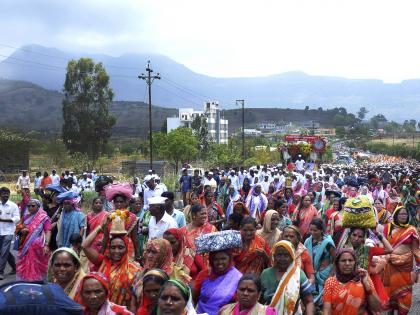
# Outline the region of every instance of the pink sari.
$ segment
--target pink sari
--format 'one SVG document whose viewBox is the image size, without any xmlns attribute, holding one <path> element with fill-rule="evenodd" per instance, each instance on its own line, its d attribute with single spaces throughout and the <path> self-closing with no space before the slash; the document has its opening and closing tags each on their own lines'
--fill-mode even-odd
<svg viewBox="0 0 420 315">
<path fill-rule="evenodd" d="M 311 204 L 312 205 L 308 208 L 303 208 L 296 211 L 295 212 L 296 218 L 293 218 L 299 222 L 298 226 L 300 230 L 302 237 L 305 237 L 308 233 L 309 235 L 309 230 L 310 224 L 312 220 L 313 219 L 318 217 L 318 212 L 316 208 Z"/>
<path fill-rule="evenodd" d="M 45 238 L 45 232 L 50 231 L 51 229 L 51 223 L 50 219 L 45 211 L 40 209 L 33 215 L 26 214 L 23 219 L 23 224 L 29 231 L 22 246 L 17 255 L 16 274 L 17 280 L 32 281 L 42 281 L 46 276 L 48 267 L 49 255 L 44 254 Z"/>
</svg>

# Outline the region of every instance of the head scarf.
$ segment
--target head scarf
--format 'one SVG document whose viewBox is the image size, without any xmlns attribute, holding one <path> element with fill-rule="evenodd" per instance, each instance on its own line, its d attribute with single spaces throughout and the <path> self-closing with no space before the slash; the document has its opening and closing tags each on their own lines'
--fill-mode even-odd
<svg viewBox="0 0 420 315">
<path fill-rule="evenodd" d="M 144 279 L 148 276 L 154 276 L 160 278 L 165 282 L 170 279 L 169 278 L 169 277 L 163 270 L 159 269 L 152 269 L 148 271 L 143 275 L 140 275 L 140 278 L 135 283 L 133 287 L 134 287 L 137 298 L 140 302 L 141 307 L 137 310 L 137 315 L 144 315 L 149 314 L 149 309 L 151 302 L 149 298 L 143 295 L 144 281 Z"/>
<path fill-rule="evenodd" d="M 232 213 L 233 211 L 234 213 L 234 209 L 236 209 L 238 207 L 242 207 L 243 211 L 243 215 L 245 216 L 249 216 L 250 214 L 250 212 L 248 208 L 245 203 L 241 202 L 236 202 L 233 207 Z"/>
<path fill-rule="evenodd" d="M 229 257 L 229 264 L 225 270 L 221 273 L 216 273 L 213 266 L 214 262 L 214 258 L 216 254 L 220 252 L 221 251 L 212 252 L 209 253 L 210 271 L 210 278 L 213 279 L 225 274 L 233 267 L 233 263 L 232 250 L 228 249 L 227 250 L 223 250 L 222 252 L 226 253 Z"/>
<path fill-rule="evenodd" d="M 59 252 L 66 252 L 73 256 L 78 262 L 79 266 L 79 268 L 77 269 L 75 274 L 72 279 L 66 286 L 64 289 L 65 293 L 71 298 L 74 299 L 76 293 L 78 288 L 78 285 L 82 279 L 85 275 L 84 271 L 83 271 L 81 262 L 79 257 L 75 251 L 73 249 L 65 247 L 61 247 L 54 251 L 50 258 L 48 265 L 48 270 L 47 277 L 49 282 L 56 282 L 52 272 L 52 268 L 53 260 Z"/>
<path fill-rule="evenodd" d="M 359 281 L 360 277 L 357 272 L 357 258 L 355 254 L 353 249 L 349 248 L 344 248 L 340 250 L 339 250 L 337 254 L 334 262 L 336 271 L 336 279 L 342 283 L 346 283 L 352 280 L 355 281 Z M 340 271 L 339 266 L 339 260 L 343 253 L 348 253 L 352 255 L 355 261 L 355 263 L 353 271 L 349 274 L 344 274 Z"/>
<path fill-rule="evenodd" d="M 107 185 L 103 188 L 105 193 L 106 198 L 109 202 L 113 200 L 115 196 L 120 195 L 124 196 L 129 201 L 132 197 L 133 192 L 132 189 L 131 184 L 127 183 L 120 183 L 118 184 L 109 184 Z"/>
<path fill-rule="evenodd" d="M 392 215 L 393 219 L 391 223 L 392 225 L 400 228 L 404 228 L 409 226 L 410 218 L 410 214 L 408 210 L 403 206 L 398 206 L 394 211 Z M 398 213 L 403 209 L 405 209 L 407 213 L 408 219 L 407 218 L 407 223 L 402 223 L 398 222 Z"/>
<path fill-rule="evenodd" d="M 285 314 L 290 315 L 294 313 L 295 307 L 299 297 L 300 283 L 300 275 L 301 271 L 297 264 L 295 257 L 295 252 L 292 244 L 289 241 L 283 240 L 273 245 L 272 253 L 274 254 L 277 248 L 282 247 L 287 250 L 293 261 L 283 275 L 279 282 L 278 286 L 272 299 L 270 305 L 272 307 L 276 310 L 277 314 Z"/>
<path fill-rule="evenodd" d="M 283 228 L 283 233 L 286 228 L 287 228 L 291 229 L 295 231 L 299 242 L 302 242 L 302 236 L 300 232 L 300 230 L 297 226 L 293 225 L 288 225 Z"/>
<path fill-rule="evenodd" d="M 153 239 L 148 242 L 146 248 L 146 253 L 151 247 L 158 253 L 155 261 L 149 261 L 145 256 L 145 262 L 144 266 L 145 270 L 155 269 L 158 268 L 164 270 L 169 276 L 172 272 L 173 264 L 173 257 L 172 248 L 169 242 L 162 238 L 156 238 L 158 239 Z"/>
<path fill-rule="evenodd" d="M 180 281 L 173 279 L 169 279 L 168 282 L 176 286 L 182 293 L 187 299 L 187 303 L 190 297 L 190 291 L 188 287 L 183 283 Z"/>
<path fill-rule="evenodd" d="M 82 293 L 85 282 L 89 279 L 94 279 L 100 282 L 106 292 L 106 297 L 108 300 L 109 296 L 109 281 L 107 277 L 103 274 L 99 272 L 90 272 L 90 273 L 86 275 L 82 278 L 78 287 L 75 299 L 76 302 L 80 304 L 86 308 L 88 307 L 82 298 Z"/>
<path fill-rule="evenodd" d="M 273 215 L 278 213 L 274 210 L 269 210 L 265 212 L 265 214 L 263 224 L 263 228 L 257 231 L 257 235 L 258 235 L 264 238 L 268 243 L 270 248 L 280 239 L 281 235 L 281 231 L 276 227 L 272 230 L 271 224 L 271 220 Z"/>
<path fill-rule="evenodd" d="M 178 240 L 179 244 L 179 248 L 178 252 L 174 258 L 173 256 L 173 260 L 176 265 L 181 266 L 188 268 L 188 274 L 194 262 L 194 260 L 192 256 L 194 253 L 193 253 L 191 248 L 191 244 L 188 244 L 188 241 L 185 233 L 183 233 L 180 229 L 174 228 L 172 228 L 165 231 L 165 234 L 168 233 L 172 235 Z"/>
</svg>

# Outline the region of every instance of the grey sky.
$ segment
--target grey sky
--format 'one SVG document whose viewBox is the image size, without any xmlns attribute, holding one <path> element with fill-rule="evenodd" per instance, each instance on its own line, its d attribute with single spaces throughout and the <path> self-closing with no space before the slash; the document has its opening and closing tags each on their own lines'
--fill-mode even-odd
<svg viewBox="0 0 420 315">
<path fill-rule="evenodd" d="M 150 52 L 163 54 L 198 72 L 214 76 L 256 76 L 299 70 L 316 75 L 333 75 L 354 78 L 376 78 L 391 82 L 420 77 L 420 44 L 418 40 L 420 1 L 412 0 L 284 0 L 263 0 L 259 1 L 217 0 L 210 1 L 196 0 L 153 0 L 148 1 L 122 0 L 73 1 L 51 0 L 36 1 L 2 0 L 0 14 L 0 44 L 18 46 L 33 43 L 66 50 L 117 55 L 127 52 Z M 0 46 L 0 54 L 7 55 L 11 53 L 11 49 Z"/>
</svg>

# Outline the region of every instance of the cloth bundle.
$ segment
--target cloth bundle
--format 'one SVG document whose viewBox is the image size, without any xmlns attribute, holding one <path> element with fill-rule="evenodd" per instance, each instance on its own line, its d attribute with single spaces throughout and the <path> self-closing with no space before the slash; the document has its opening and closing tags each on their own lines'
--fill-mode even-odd
<svg viewBox="0 0 420 315">
<path fill-rule="evenodd" d="M 238 248 L 242 247 L 242 241 L 240 231 L 228 230 L 226 231 L 216 232 L 205 234 L 195 239 L 196 251 L 198 254 L 219 251 L 229 249 Z"/>
<path fill-rule="evenodd" d="M 348 199 L 344 205 L 344 209 L 343 220 L 342 224 L 344 228 L 358 227 L 365 228 L 376 228 L 376 223 L 375 212 L 367 196 L 362 196 L 357 197 Z"/>
</svg>

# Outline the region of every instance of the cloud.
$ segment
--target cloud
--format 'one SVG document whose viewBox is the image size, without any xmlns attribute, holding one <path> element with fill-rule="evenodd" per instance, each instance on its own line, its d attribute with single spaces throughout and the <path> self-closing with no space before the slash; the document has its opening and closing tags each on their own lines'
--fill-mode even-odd
<svg viewBox="0 0 420 315">
<path fill-rule="evenodd" d="M 118 55 L 127 52 L 152 52 L 166 55 L 199 72 L 215 76 L 244 76 L 267 75 L 300 69 L 311 74 L 344 76 L 354 78 L 377 78 L 392 82 L 420 76 L 420 43 L 417 39 L 417 31 L 420 27 L 420 3 L 415 0 L 400 1 L 388 0 L 287 0 L 283 1 L 273 0 L 254 1 L 222 0 L 205 1 L 189 0 L 166 1 L 120 0 L 67 1 L 45 0 L 33 1 L 4 0 L 0 13 L 1 44 L 18 45 L 33 43 L 56 47 L 61 49 Z"/>
</svg>

